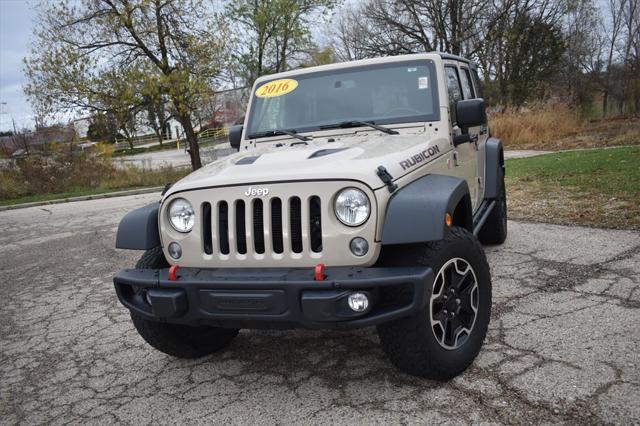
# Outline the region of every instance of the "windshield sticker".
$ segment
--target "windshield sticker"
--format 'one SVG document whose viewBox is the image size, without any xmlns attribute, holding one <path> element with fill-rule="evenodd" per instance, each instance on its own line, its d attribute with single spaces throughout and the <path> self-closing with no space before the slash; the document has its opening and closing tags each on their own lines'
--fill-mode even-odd
<svg viewBox="0 0 640 426">
<path fill-rule="evenodd" d="M 417 67 L 409 67 L 407 70 L 407 72 L 415 72 L 417 71 Z"/>
<path fill-rule="evenodd" d="M 291 79 L 279 79 L 267 83 L 259 87 L 256 91 L 256 96 L 260 98 L 267 98 L 281 96 L 289 93 L 296 89 L 298 85 L 298 81 Z"/>
<path fill-rule="evenodd" d="M 418 77 L 418 89 L 427 89 L 428 87 L 428 76 Z"/>
</svg>

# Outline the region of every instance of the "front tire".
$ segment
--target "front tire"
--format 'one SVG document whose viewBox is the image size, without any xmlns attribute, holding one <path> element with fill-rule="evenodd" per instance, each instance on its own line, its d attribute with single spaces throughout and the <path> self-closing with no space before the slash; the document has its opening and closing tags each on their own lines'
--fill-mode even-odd
<svg viewBox="0 0 640 426">
<path fill-rule="evenodd" d="M 427 306 L 414 315 L 377 326 L 382 347 L 394 365 L 408 374 L 443 381 L 451 379 L 466 369 L 473 361 L 479 352 L 485 337 L 490 319 L 491 301 L 491 280 L 489 268 L 483 249 L 473 235 L 463 228 L 453 227 L 443 240 L 420 245 L 398 247 L 392 254 L 386 256 L 385 263 L 389 266 L 411 266 L 420 265 L 432 267 L 436 279 L 428 285 Z"/>
<path fill-rule="evenodd" d="M 202 357 L 218 351 L 228 346 L 237 335 L 239 330 L 200 326 L 196 327 L 178 324 L 164 323 L 148 320 L 131 313 L 132 322 L 140 335 L 149 345 L 160 351 L 173 357 L 190 359 Z"/>
<path fill-rule="evenodd" d="M 197 358 L 208 355 L 227 347 L 238 334 L 239 329 L 231 329 L 201 326 L 196 327 L 192 326 L 159 322 L 146 319 L 131 312 L 131 319 L 140 336 L 151 346 L 164 353 L 179 358 Z M 157 269 L 170 267 L 160 247 L 156 247 L 146 251 L 135 265 L 137 269 Z"/>
</svg>

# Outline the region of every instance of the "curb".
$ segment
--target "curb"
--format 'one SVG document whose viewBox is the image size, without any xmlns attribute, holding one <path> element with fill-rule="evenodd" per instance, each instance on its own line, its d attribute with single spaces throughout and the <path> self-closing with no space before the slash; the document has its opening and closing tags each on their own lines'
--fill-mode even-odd
<svg viewBox="0 0 640 426">
<path fill-rule="evenodd" d="M 26 208 L 45 205 L 58 204 L 70 202 L 93 200 L 123 196 L 143 194 L 152 193 L 156 192 L 160 193 L 164 188 L 162 185 L 161 187 L 143 188 L 139 189 L 109 192 L 100 194 L 72 197 L 42 201 L 18 204 L 12 205 L 0 206 L 0 212 L 5 211 Z"/>
</svg>

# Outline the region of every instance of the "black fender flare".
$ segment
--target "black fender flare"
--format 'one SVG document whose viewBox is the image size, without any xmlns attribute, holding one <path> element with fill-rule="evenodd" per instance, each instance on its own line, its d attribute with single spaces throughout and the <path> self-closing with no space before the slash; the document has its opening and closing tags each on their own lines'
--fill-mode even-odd
<svg viewBox="0 0 640 426">
<path fill-rule="evenodd" d="M 454 224 L 464 227 L 472 232 L 472 215 L 471 204 L 468 186 L 464 179 L 452 176 L 431 174 L 420 178 L 397 191 L 393 194 L 387 206 L 382 233 L 381 244 L 406 244 L 442 240 L 447 230 L 444 216 L 448 213 L 454 216 Z"/>
<path fill-rule="evenodd" d="M 505 175 L 504 156 L 502 143 L 499 139 L 491 137 L 486 141 L 485 148 L 485 191 L 484 198 L 491 200 L 496 199 L 499 195 L 501 191 L 502 180 Z"/>
<path fill-rule="evenodd" d="M 156 202 L 141 208 L 132 211 L 125 215 L 119 224 L 116 237 L 116 248 L 122 249 L 141 250 L 147 250 L 161 245 L 160 241 L 158 225 L 158 215 L 160 203 Z"/>
</svg>

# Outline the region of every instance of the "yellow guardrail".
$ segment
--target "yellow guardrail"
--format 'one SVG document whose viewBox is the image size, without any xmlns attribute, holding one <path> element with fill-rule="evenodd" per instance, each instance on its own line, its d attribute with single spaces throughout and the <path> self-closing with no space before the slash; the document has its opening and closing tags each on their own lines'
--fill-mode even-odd
<svg viewBox="0 0 640 426">
<path fill-rule="evenodd" d="M 215 128 L 207 129 L 203 131 L 198 134 L 199 139 L 210 138 L 215 138 L 226 137 L 228 134 L 228 127 L 223 127 L 225 128 Z"/>
</svg>

